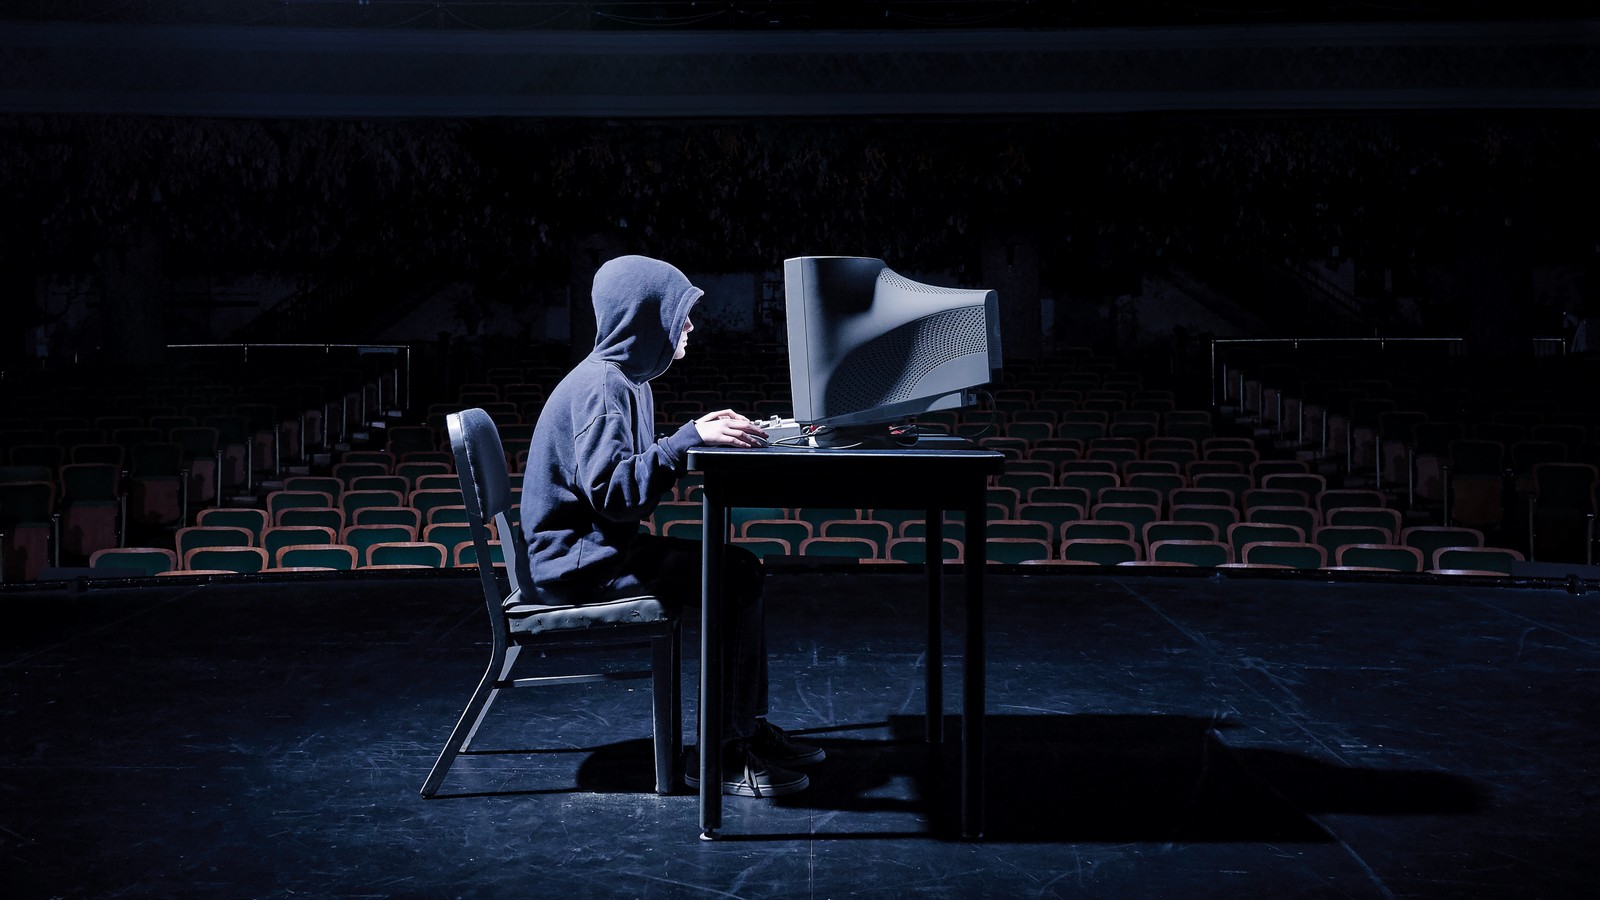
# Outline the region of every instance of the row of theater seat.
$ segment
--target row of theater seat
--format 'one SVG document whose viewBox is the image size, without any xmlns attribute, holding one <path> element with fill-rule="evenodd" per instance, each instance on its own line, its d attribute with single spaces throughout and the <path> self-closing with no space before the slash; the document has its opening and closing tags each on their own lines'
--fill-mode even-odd
<svg viewBox="0 0 1600 900">
<path fill-rule="evenodd" d="M 1048 561 L 1068 561 L 1068 540 L 1122 540 L 1116 537 L 1067 537 L 1067 525 L 1125 520 L 1140 560 L 1149 561 L 1157 544 L 1189 539 L 1148 540 L 1143 528 L 1150 523 L 1201 520 L 1213 526 L 1215 543 L 1228 543 L 1232 565 L 1240 561 L 1242 548 L 1228 540 L 1229 526 L 1282 524 L 1298 528 L 1305 544 L 1317 544 L 1317 528 L 1350 526 L 1343 519 L 1332 521 L 1316 499 L 1339 484 L 1303 461 L 1278 459 L 1269 442 L 1219 435 L 1210 411 L 1181 408 L 1173 392 L 1148 388 L 1139 374 L 1120 371 L 1114 363 L 1077 353 L 1073 358 L 1012 367 L 994 391 L 992 410 L 927 415 L 925 426 L 965 434 L 1007 456 L 1007 468 L 990 490 L 992 522 L 1048 526 L 1048 537 L 992 533 L 996 542 L 1041 541 Z M 442 439 L 443 414 L 471 405 L 496 408 L 514 471 L 525 467 L 527 437 L 544 395 L 562 373 L 550 365 L 491 368 L 486 378 L 461 386 L 451 400 L 429 406 L 423 420 L 387 429 L 381 449 L 340 454 L 336 470 L 317 477 L 332 480 L 288 479 L 283 495 L 260 498 L 271 527 L 323 527 L 339 535 L 350 526 L 375 524 L 369 509 L 393 510 L 393 518 L 414 519 L 418 539 L 433 522 L 436 507 L 451 506 L 441 496 L 416 492 L 455 489 Z M 744 354 L 745 362 L 699 350 L 656 382 L 657 407 L 665 426 L 733 399 L 758 411 L 788 413 L 785 374 L 769 349 Z M 815 533 L 796 542 L 741 534 L 738 541 L 782 540 L 786 554 L 858 551 L 827 546 L 848 535 Z M 1392 522 L 1397 509 L 1382 492 L 1362 505 L 1397 544 L 1402 530 Z M 679 486 L 674 500 L 693 499 L 692 479 Z M 287 511 L 292 495 L 318 513 Z M 917 542 L 917 535 L 900 533 L 898 526 L 888 541 Z M 895 551 L 906 558 L 917 555 L 914 542 Z M 1001 554 L 1038 554 L 1037 544 Z M 894 558 L 885 542 L 873 558 Z M 450 563 L 454 548 L 440 542 Z M 1338 564 L 1337 549 L 1324 562 Z M 1180 491 L 1221 491 L 1189 496 Z"/>
<path fill-rule="evenodd" d="M 1391 510 L 1356 507 L 1333 508 L 1334 523 L 1307 528 L 1265 515 L 1245 520 L 1213 507 L 1177 507 L 1172 518 L 1125 518 L 1123 509 L 1097 511 L 1111 515 L 1083 517 L 1075 508 L 1053 522 L 1048 516 L 989 519 L 984 524 L 989 558 L 996 562 L 1186 562 L 1197 565 L 1249 564 L 1249 546 L 1270 543 L 1269 555 L 1291 545 L 1302 549 L 1292 557 L 1305 568 L 1358 564 L 1342 559 L 1347 547 L 1404 547 L 1394 556 L 1414 559 L 1407 570 L 1497 568 L 1509 573 L 1509 563 L 1522 557 L 1514 551 L 1486 547 L 1483 534 L 1475 529 L 1438 526 L 1399 527 L 1397 514 L 1376 519 L 1386 524 L 1342 524 L 1341 513 L 1352 513 L 1351 522 L 1369 521 L 1364 513 L 1395 513 Z M 732 539 L 765 556 L 846 556 L 863 560 L 923 562 L 926 531 L 925 515 L 917 511 L 825 509 L 736 509 L 731 512 Z M 658 534 L 698 539 L 703 534 L 699 503 L 673 502 L 658 507 L 647 527 Z M 969 533 L 959 516 L 951 516 L 941 525 L 949 559 L 963 560 Z M 1442 565 L 1436 557 L 1445 548 L 1464 551 Z M 1465 565 L 1466 557 L 1482 557 L 1482 565 Z M 1058 514 L 1053 508 L 1040 513 Z"/>
<path fill-rule="evenodd" d="M 1339 367 L 1322 367 L 1315 378 L 1303 375 L 1303 367 L 1262 365 L 1251 371 L 1239 370 L 1229 384 L 1225 401 L 1275 439 L 1299 441 L 1337 461 L 1347 480 L 1393 492 L 1410 515 L 1482 529 L 1507 546 L 1518 546 L 1531 559 L 1592 564 L 1596 554 L 1594 515 L 1600 508 L 1600 399 L 1586 379 L 1595 373 L 1566 363 L 1496 365 L 1465 359 L 1414 368 L 1392 361 L 1389 370 L 1368 366 L 1360 377 L 1329 377 Z"/>
</svg>

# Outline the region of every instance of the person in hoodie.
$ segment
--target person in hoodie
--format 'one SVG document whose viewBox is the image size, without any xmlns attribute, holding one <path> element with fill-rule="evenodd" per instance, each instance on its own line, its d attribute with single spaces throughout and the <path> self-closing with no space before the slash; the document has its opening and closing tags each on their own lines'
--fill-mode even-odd
<svg viewBox="0 0 1600 900">
<path fill-rule="evenodd" d="M 674 616 L 699 608 L 701 585 L 700 542 L 639 532 L 639 526 L 685 471 L 688 451 L 696 446 L 757 447 L 766 434 L 746 417 L 728 409 L 712 412 L 658 437 L 650 382 L 687 354 L 692 308 L 704 293 L 671 264 L 641 256 L 627 256 L 607 261 L 595 274 L 592 291 L 597 327 L 594 349 L 550 392 L 534 430 L 522 492 L 521 517 L 534 583 L 542 602 L 568 604 L 653 593 Z M 724 794 L 761 797 L 786 795 L 808 787 L 808 777 L 787 768 L 821 761 L 823 750 L 797 742 L 766 720 L 768 693 L 761 565 L 756 557 L 742 548 L 730 546 L 725 564 L 727 609 L 726 703 L 721 713 L 729 742 L 724 749 Z M 689 765 L 685 780 L 698 787 L 698 765 Z"/>
</svg>

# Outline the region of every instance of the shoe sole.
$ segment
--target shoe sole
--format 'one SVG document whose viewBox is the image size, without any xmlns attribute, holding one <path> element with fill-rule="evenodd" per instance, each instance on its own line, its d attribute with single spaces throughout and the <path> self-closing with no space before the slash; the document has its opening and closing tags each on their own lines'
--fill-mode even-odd
<svg viewBox="0 0 1600 900">
<path fill-rule="evenodd" d="M 759 794 L 749 785 L 743 781 L 735 782 L 723 782 L 721 793 L 725 796 L 735 796 L 762 799 L 784 796 L 802 791 L 809 787 L 809 777 L 801 774 L 796 781 L 763 786 Z M 697 790 L 700 784 L 699 777 L 685 774 L 684 779 L 686 785 Z"/>
</svg>

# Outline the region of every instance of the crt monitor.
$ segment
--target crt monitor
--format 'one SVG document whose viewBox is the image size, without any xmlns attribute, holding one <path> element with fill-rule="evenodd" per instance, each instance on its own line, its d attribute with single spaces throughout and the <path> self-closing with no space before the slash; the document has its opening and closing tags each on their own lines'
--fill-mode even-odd
<svg viewBox="0 0 1600 900">
<path fill-rule="evenodd" d="M 789 362 L 795 421 L 836 430 L 899 423 L 922 413 L 975 405 L 977 389 L 998 380 L 1001 358 L 997 294 L 991 290 L 940 287 L 916 282 L 893 271 L 879 258 L 814 256 L 788 259 L 784 265 Z"/>
</svg>

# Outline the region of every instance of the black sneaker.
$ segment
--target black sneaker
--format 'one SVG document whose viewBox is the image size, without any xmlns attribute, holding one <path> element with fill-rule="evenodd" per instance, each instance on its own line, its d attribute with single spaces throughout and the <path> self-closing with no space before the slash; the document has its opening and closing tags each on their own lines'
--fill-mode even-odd
<svg viewBox="0 0 1600 900">
<path fill-rule="evenodd" d="M 724 770 L 721 793 L 725 795 L 759 798 L 770 798 L 796 793 L 809 787 L 809 776 L 774 766 L 753 752 L 735 745 L 728 748 L 724 755 Z M 697 754 L 691 752 L 688 756 L 684 780 L 690 788 L 698 789 L 700 782 Z"/>
<path fill-rule="evenodd" d="M 827 757 L 825 751 L 819 747 L 795 741 L 782 729 L 763 719 L 758 719 L 756 733 L 751 740 L 751 750 L 763 758 L 781 766 L 798 766 L 819 763 Z"/>
</svg>

